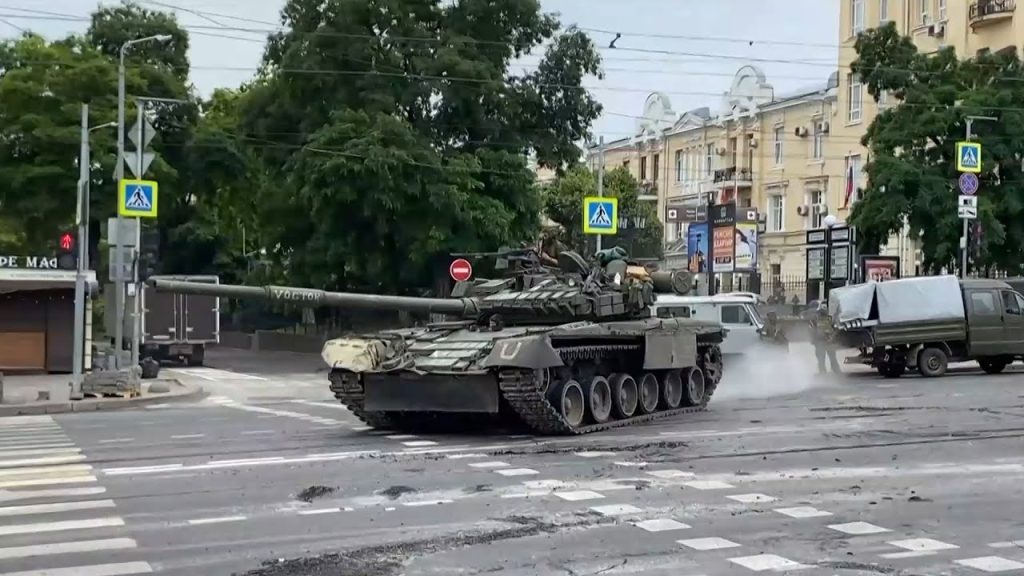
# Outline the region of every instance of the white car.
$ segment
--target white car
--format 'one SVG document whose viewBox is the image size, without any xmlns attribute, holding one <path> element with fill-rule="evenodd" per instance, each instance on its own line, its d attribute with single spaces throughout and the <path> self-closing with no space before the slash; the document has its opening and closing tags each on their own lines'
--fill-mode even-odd
<svg viewBox="0 0 1024 576">
<path fill-rule="evenodd" d="M 747 350 L 760 343 L 760 330 L 765 326 L 756 308 L 756 294 L 753 300 L 749 295 L 723 294 L 711 296 L 681 296 L 670 294 L 659 294 L 654 305 L 651 307 L 653 316 L 664 318 L 680 317 L 721 323 L 728 331 L 721 347 L 723 355 L 745 354 Z"/>
</svg>

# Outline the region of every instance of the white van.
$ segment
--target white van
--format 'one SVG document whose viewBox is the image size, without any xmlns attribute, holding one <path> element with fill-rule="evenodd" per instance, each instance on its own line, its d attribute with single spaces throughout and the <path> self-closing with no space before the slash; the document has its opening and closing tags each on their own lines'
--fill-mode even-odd
<svg viewBox="0 0 1024 576">
<path fill-rule="evenodd" d="M 680 317 L 721 323 L 728 330 L 721 347 L 723 355 L 744 354 L 747 350 L 760 343 L 760 331 L 764 324 L 756 309 L 755 300 L 749 296 L 725 294 L 710 296 L 682 296 L 671 294 L 658 294 L 655 303 L 651 308 L 653 316 L 665 318 Z"/>
</svg>

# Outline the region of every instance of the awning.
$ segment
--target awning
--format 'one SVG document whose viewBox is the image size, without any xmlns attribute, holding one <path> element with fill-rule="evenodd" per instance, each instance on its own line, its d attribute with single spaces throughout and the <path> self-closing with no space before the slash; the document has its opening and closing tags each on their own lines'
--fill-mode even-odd
<svg viewBox="0 0 1024 576">
<path fill-rule="evenodd" d="M 0 293 L 34 290 L 43 290 L 75 288 L 76 272 L 71 270 L 24 269 L 8 268 L 0 268 Z M 90 270 L 85 272 L 87 294 L 94 295 L 99 292 L 99 285 L 94 271 Z"/>
</svg>

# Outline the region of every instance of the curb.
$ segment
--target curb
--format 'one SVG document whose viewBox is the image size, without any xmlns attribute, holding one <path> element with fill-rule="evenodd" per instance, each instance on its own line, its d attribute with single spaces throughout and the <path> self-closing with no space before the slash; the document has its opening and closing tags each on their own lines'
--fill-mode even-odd
<svg viewBox="0 0 1024 576">
<path fill-rule="evenodd" d="M 208 395 L 201 385 L 186 385 L 173 378 L 159 378 L 153 381 L 168 382 L 172 388 L 171 392 L 163 394 L 148 395 L 144 397 L 126 399 L 122 398 L 105 398 L 43 403 L 35 403 L 0 405 L 0 416 L 34 415 L 116 410 L 133 408 L 150 404 L 159 404 L 198 399 Z M 179 387 L 182 391 L 175 391 L 173 387 Z"/>
</svg>

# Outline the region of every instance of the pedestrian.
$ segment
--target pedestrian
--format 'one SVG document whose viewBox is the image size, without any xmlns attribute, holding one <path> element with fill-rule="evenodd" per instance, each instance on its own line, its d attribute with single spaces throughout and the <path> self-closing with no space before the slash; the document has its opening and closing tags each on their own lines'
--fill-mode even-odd
<svg viewBox="0 0 1024 576">
<path fill-rule="evenodd" d="M 789 349 L 789 341 L 787 337 L 778 322 L 778 314 L 774 311 L 769 311 L 766 315 L 766 319 L 764 323 L 762 337 L 770 342 L 784 346 L 788 352 Z"/>
<path fill-rule="evenodd" d="M 811 322 L 812 336 L 819 374 L 827 374 L 826 357 L 833 373 L 842 373 L 836 354 L 832 323 L 824 303 L 820 301 L 815 315 Z"/>
</svg>

